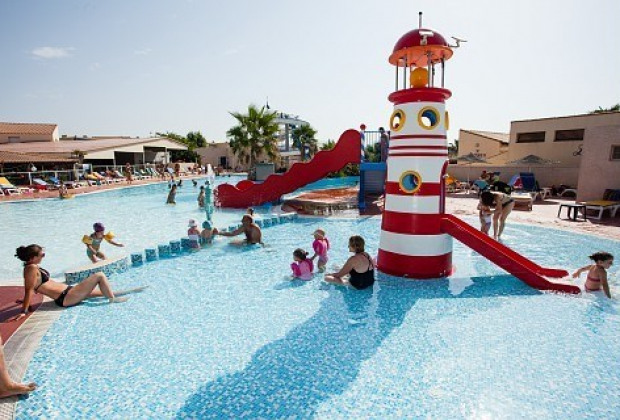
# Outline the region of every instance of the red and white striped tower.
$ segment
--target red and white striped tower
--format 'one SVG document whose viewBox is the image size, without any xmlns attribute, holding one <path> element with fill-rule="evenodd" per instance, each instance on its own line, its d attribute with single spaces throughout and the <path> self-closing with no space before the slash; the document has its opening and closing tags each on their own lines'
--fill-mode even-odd
<svg viewBox="0 0 620 420">
<path fill-rule="evenodd" d="M 443 87 L 445 61 L 451 57 L 453 52 L 443 36 L 432 30 L 420 28 L 407 33 L 398 40 L 388 61 L 396 67 L 396 91 L 389 95 L 389 100 L 395 105 L 390 121 L 391 133 L 385 190 L 385 200 L 378 257 L 378 267 L 382 272 L 397 276 L 423 279 L 444 277 L 452 273 L 452 237 L 441 232 L 440 223 L 444 210 L 445 196 L 444 177 L 448 161 L 447 132 L 449 124 L 448 113 L 445 109 L 445 100 L 451 96 L 451 92 Z M 441 87 L 435 87 L 436 66 L 441 72 Z M 402 86 L 399 90 L 399 81 L 402 77 Z"/>
</svg>

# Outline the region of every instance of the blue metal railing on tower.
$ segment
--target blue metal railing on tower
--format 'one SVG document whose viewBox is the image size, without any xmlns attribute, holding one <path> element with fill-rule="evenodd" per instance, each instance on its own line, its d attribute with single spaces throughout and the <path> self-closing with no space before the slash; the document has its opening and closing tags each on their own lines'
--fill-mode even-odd
<svg viewBox="0 0 620 420">
<path fill-rule="evenodd" d="M 358 206 L 360 210 L 365 210 L 365 200 L 366 188 L 365 171 L 386 171 L 386 163 L 389 146 L 390 133 L 386 131 L 384 132 L 387 136 L 388 142 L 384 150 L 381 150 L 381 141 L 382 131 L 370 131 L 362 130 L 360 133 L 360 151 L 361 155 L 360 166 L 360 177 L 358 199 Z M 383 152 L 386 156 L 381 156 Z"/>
</svg>

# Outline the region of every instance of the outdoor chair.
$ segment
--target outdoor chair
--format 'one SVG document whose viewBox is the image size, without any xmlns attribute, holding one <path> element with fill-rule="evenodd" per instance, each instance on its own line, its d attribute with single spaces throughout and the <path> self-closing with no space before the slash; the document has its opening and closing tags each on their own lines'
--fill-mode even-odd
<svg viewBox="0 0 620 420">
<path fill-rule="evenodd" d="M 519 175 L 522 183 L 522 191 L 529 192 L 536 192 L 540 191 L 539 186 L 534 174 L 532 173 L 521 172 Z"/>
<path fill-rule="evenodd" d="M 454 192 L 463 191 L 467 189 L 466 187 L 466 183 L 460 181 L 448 174 L 445 177 L 446 192 L 452 193 Z"/>
<path fill-rule="evenodd" d="M 21 191 L 15 186 L 5 177 L 0 177 L 0 190 L 3 194 L 11 196 L 12 195 L 17 195 L 21 194 Z"/>
<path fill-rule="evenodd" d="M 54 185 L 49 183 L 40 178 L 33 178 L 32 180 L 34 188 L 41 190 L 49 190 L 56 189 L 58 188 Z"/>
<path fill-rule="evenodd" d="M 586 211 L 591 210 L 598 211 L 598 215 L 588 217 L 591 219 L 601 220 L 603 215 L 604 211 L 609 210 L 610 215 L 611 219 L 615 217 L 617 212 L 620 207 L 620 190 L 607 189 L 603 195 L 603 200 L 598 200 L 582 202 L 581 204 L 585 205 Z"/>
<path fill-rule="evenodd" d="M 79 188 L 81 184 L 71 181 L 67 181 L 63 182 L 58 179 L 57 177 L 53 176 L 49 176 L 48 178 L 51 183 L 57 188 L 64 184 L 67 188 Z"/>
</svg>

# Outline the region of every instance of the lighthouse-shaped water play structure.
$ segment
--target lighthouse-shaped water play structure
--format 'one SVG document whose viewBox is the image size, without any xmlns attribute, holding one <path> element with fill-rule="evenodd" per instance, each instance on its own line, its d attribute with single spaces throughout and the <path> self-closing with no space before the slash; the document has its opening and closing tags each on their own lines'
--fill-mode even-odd
<svg viewBox="0 0 620 420">
<path fill-rule="evenodd" d="M 445 101 L 451 96 L 451 92 L 444 88 L 444 77 L 445 63 L 454 53 L 443 36 L 435 31 L 419 28 L 400 37 L 388 61 L 396 67 L 395 91 L 389 95 L 389 99 L 395 106 L 389 122 L 391 134 L 385 190 L 385 202 L 378 259 L 378 268 L 385 273 L 403 277 L 424 278 L 437 278 L 452 274 L 452 236 L 441 231 L 441 217 L 444 213 L 444 184 L 443 180 L 448 162 L 447 132 L 449 124 L 449 115 L 445 108 Z M 437 71 L 441 71 L 439 86 L 435 86 Z"/>
<path fill-rule="evenodd" d="M 397 42 L 388 61 L 396 67 L 395 90 L 388 96 L 394 107 L 389 123 L 391 133 L 385 189 L 385 200 L 377 264 L 380 271 L 391 275 L 419 279 L 440 278 L 453 274 L 452 255 L 453 237 L 531 286 L 543 290 L 553 290 L 579 294 L 579 287 L 566 282 L 551 282 L 548 278 L 560 278 L 569 275 L 565 270 L 542 267 L 482 233 L 465 222 L 445 212 L 445 176 L 448 163 L 447 131 L 449 127 L 449 114 L 444 105 L 452 93 L 444 87 L 445 62 L 453 56 L 453 48 L 458 46 L 459 40 L 455 38 L 457 45 L 451 46 L 442 35 L 433 30 L 421 28 L 421 13 L 419 28 L 406 33 Z"/>
</svg>

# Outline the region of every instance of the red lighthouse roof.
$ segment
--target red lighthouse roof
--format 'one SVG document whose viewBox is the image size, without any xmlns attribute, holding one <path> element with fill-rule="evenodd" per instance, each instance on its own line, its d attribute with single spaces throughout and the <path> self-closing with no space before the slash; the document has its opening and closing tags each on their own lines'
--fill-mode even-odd
<svg viewBox="0 0 620 420">
<path fill-rule="evenodd" d="M 428 54 L 433 63 L 441 62 L 441 59 L 447 60 L 452 56 L 453 52 L 444 37 L 440 34 L 430 29 L 425 29 L 421 28 L 410 31 L 403 35 L 397 42 L 389 59 L 390 63 L 397 66 L 410 67 L 408 66 L 424 67 L 428 65 Z"/>
</svg>

